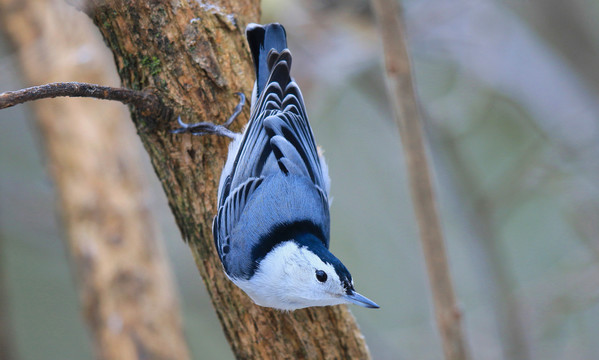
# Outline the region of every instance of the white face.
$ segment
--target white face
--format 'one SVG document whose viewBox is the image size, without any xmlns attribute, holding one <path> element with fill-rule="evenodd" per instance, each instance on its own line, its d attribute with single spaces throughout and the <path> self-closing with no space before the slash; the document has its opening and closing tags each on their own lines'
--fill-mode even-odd
<svg viewBox="0 0 599 360">
<path fill-rule="evenodd" d="M 261 261 L 259 269 L 250 280 L 232 280 L 243 290 L 259 305 L 284 310 L 293 310 L 313 306 L 319 306 L 336 305 L 351 302 L 344 297 L 345 291 L 339 278 L 332 265 L 325 263 L 317 256 L 305 247 L 299 247 L 291 240 L 276 247 Z"/>
</svg>

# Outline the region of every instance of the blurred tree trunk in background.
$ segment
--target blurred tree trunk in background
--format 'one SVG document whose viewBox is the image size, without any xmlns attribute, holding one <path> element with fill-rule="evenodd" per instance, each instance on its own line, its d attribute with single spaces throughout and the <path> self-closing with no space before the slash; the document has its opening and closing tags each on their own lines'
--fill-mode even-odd
<svg viewBox="0 0 599 360">
<path fill-rule="evenodd" d="M 433 300 L 437 326 L 442 343 L 445 360 L 465 360 L 470 358 L 467 342 L 462 330 L 461 313 L 458 307 L 451 277 L 443 232 L 438 213 L 436 197 L 433 185 L 433 180 L 427 156 L 423 123 L 419 101 L 414 84 L 411 64 L 406 41 L 402 9 L 395 0 L 372 0 L 372 6 L 379 26 L 384 53 L 387 88 L 395 120 L 399 128 L 408 177 L 414 213 L 418 223 L 420 240 L 426 265 Z"/>
<path fill-rule="evenodd" d="M 0 359 L 5 360 L 12 360 L 14 357 L 14 348 L 12 345 L 13 338 L 12 331 L 12 326 L 8 309 L 8 299 L 6 286 L 7 282 L 5 278 L 4 267 L 4 259 L 2 255 L 6 253 L 3 250 L 3 235 L 0 230 Z"/>
<path fill-rule="evenodd" d="M 554 0 L 541 0 L 539 1 L 515 2 L 505 2 L 504 4 L 516 10 L 521 15 L 564 56 L 571 66 L 577 70 L 586 85 L 590 85 L 595 93 L 599 93 L 599 72 L 597 68 L 599 61 L 599 43 L 592 30 L 596 23 L 596 13 L 588 10 L 592 7 L 584 3 L 592 3 L 582 0 L 566 1 Z"/>
<path fill-rule="evenodd" d="M 186 359 L 190 357 L 183 335 L 178 302 L 175 295 L 170 270 L 150 211 L 139 158 L 133 145 L 134 135 L 124 107 L 116 103 L 63 98 L 39 101 L 34 104 L 38 125 L 48 161 L 47 167 L 54 180 L 57 191 L 74 271 L 79 281 L 84 314 L 93 335 L 98 359 Z M 75 80 L 105 84 L 118 83 L 110 55 L 88 18 L 61 0 L 0 0 L 0 23 L 17 50 L 24 76 L 30 84 Z"/>
<path fill-rule="evenodd" d="M 494 217 L 494 208 L 490 205 L 494 202 L 485 194 L 469 169 L 459 150 L 455 139 L 441 126 L 434 126 L 435 139 L 433 149 L 439 158 L 443 157 L 451 163 L 452 171 L 452 185 L 464 205 L 465 220 L 474 236 L 474 243 L 471 250 L 478 255 L 473 257 L 478 260 L 485 292 L 489 294 L 502 348 L 503 359 L 526 360 L 531 358 L 526 331 L 525 320 L 520 304 L 514 293 L 514 281 L 508 261 L 502 247 Z"/>
</svg>

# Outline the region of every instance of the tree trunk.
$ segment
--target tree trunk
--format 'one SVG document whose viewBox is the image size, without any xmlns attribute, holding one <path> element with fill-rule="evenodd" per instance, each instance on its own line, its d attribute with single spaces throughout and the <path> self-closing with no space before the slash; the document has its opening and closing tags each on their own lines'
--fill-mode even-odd
<svg viewBox="0 0 599 360">
<path fill-rule="evenodd" d="M 93 335 L 98 359 L 188 359 L 189 355 L 182 331 L 178 302 L 175 296 L 170 272 L 148 207 L 139 156 L 132 146 L 134 134 L 124 107 L 117 103 L 63 98 L 36 102 L 34 106 L 50 172 L 57 188 L 68 240 L 67 244 L 80 285 L 84 314 Z M 61 0 L 0 0 L 0 22 L 17 49 L 25 78 L 36 84 L 62 80 L 76 80 L 101 83 L 118 83 L 111 58 L 95 28 L 85 16 Z"/>
<path fill-rule="evenodd" d="M 223 123 L 232 112 L 238 100 L 234 93 L 240 91 L 250 95 L 254 77 L 244 33 L 245 25 L 259 20 L 259 4 L 256 0 L 201 2 L 189 1 L 103 0 L 90 2 L 85 9 L 95 22 L 112 51 L 124 86 L 133 89 L 154 89 L 173 113 L 162 118 L 146 119 L 133 109 L 132 117 L 165 191 L 179 227 L 194 256 L 226 335 L 237 357 L 243 359 L 293 358 L 360 359 L 370 358 L 367 347 L 354 319 L 346 306 L 306 309 L 293 312 L 283 312 L 258 307 L 225 276 L 215 250 L 211 231 L 212 219 L 216 212 L 216 198 L 219 176 L 226 157 L 228 140 L 220 137 L 170 134 L 169 130 L 177 127 L 175 119 L 178 114 L 187 123 L 203 121 Z M 233 129 L 239 131 L 250 113 L 247 107 Z"/>
</svg>

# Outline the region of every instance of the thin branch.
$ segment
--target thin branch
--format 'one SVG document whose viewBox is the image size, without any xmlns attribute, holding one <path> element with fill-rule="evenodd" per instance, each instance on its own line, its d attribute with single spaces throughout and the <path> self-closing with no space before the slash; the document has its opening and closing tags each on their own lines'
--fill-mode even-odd
<svg viewBox="0 0 599 360">
<path fill-rule="evenodd" d="M 420 236 L 434 302 L 437 324 L 442 340 L 445 360 L 463 360 L 469 357 L 462 332 L 460 311 L 457 306 L 450 275 L 443 236 L 438 214 L 426 152 L 419 105 L 412 80 L 410 61 L 405 42 L 401 11 L 396 0 L 372 0 L 373 8 L 379 23 L 385 55 L 386 74 L 388 89 L 394 112 L 399 128 L 407 166 L 414 209 L 419 226 Z"/>
<path fill-rule="evenodd" d="M 64 97 L 88 97 L 106 100 L 115 100 L 123 103 L 132 105 L 142 112 L 144 116 L 158 115 L 162 113 L 164 108 L 158 96 L 148 91 L 140 91 L 123 88 L 117 88 L 86 83 L 72 82 L 66 82 L 62 83 L 52 83 L 28 88 L 15 91 L 8 91 L 0 94 L 0 109 L 6 108 L 30 101 L 47 98 Z"/>
</svg>

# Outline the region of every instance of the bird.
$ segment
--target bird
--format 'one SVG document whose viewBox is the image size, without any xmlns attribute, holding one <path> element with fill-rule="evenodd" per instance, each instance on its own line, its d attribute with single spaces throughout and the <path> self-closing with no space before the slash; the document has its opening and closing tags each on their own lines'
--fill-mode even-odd
<svg viewBox="0 0 599 360">
<path fill-rule="evenodd" d="M 225 126 L 204 123 L 188 125 L 179 120 L 183 127 L 174 132 L 211 133 L 232 138 L 218 188 L 218 210 L 213 222 L 213 233 L 215 245 L 227 277 L 247 294 L 257 305 L 285 311 L 291 311 L 308 307 L 327 306 L 352 303 L 368 308 L 380 308 L 375 302 L 356 292 L 351 274 L 343 263 L 329 251 L 330 231 L 330 179 L 324 158 L 316 143 L 307 115 L 303 98 L 299 87 L 290 74 L 292 57 L 288 48 L 285 28 L 277 23 L 262 25 L 252 23 L 247 26 L 246 35 L 254 65 L 255 81 L 251 99 L 250 120 L 242 133 L 234 133 Z M 226 122 L 227 126 L 242 109 L 239 105 L 234 115 Z M 245 98 L 240 94 L 242 107 Z"/>
</svg>

